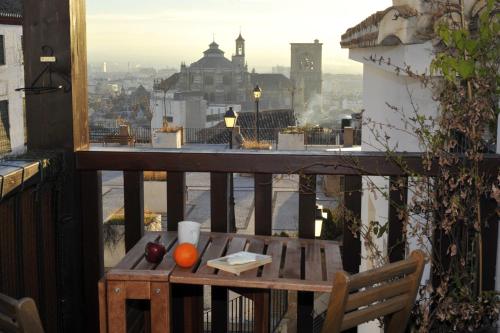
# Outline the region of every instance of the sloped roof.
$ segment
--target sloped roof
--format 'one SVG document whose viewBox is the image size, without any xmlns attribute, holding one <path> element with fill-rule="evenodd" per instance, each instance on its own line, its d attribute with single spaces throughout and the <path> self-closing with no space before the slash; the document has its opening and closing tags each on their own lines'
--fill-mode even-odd
<svg viewBox="0 0 500 333">
<path fill-rule="evenodd" d="M 0 17 L 9 18 L 22 18 L 23 10 L 22 5 L 22 1 L 20 0 L 1 0 L 0 3 Z"/>
<path fill-rule="evenodd" d="M 282 74 L 273 73 L 271 74 L 265 74 L 251 73 L 251 79 L 252 85 L 258 84 L 261 88 L 269 90 L 276 89 L 291 88 L 292 86 L 291 80 Z"/>
<path fill-rule="evenodd" d="M 402 33 L 400 26 L 407 25 L 407 21 L 418 16 L 418 11 L 408 5 L 401 5 L 399 6 L 392 6 L 382 11 L 376 12 L 355 26 L 347 30 L 342 36 L 340 45 L 344 48 L 351 48 L 370 47 L 380 45 L 391 45 L 398 42 L 395 38 L 390 38 L 390 36 L 397 37 L 401 43 L 408 43 L 417 42 L 417 40 L 403 40 L 397 35 Z M 388 31 L 386 25 L 389 25 L 389 28 L 395 28 Z M 385 37 L 381 41 L 381 36 Z M 382 24 L 386 22 L 390 24 Z"/>
<path fill-rule="evenodd" d="M 382 11 L 378 11 L 344 33 L 341 39 L 341 46 L 348 49 L 381 46 L 388 46 L 402 44 L 417 44 L 425 42 L 433 38 L 433 34 L 434 26 L 439 22 L 460 21 L 460 4 L 458 0 L 450 0 L 445 4 L 446 10 L 442 8 L 438 9 L 433 1 L 423 0 L 393 0 L 393 5 Z M 464 0 L 463 3 L 466 19 L 474 19 L 484 8 L 485 4 L 485 0 Z"/>
</svg>

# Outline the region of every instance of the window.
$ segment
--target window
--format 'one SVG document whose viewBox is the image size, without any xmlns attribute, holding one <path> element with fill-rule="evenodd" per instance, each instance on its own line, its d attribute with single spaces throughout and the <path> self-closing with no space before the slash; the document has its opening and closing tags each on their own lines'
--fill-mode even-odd
<svg viewBox="0 0 500 333">
<path fill-rule="evenodd" d="M 8 105 L 8 100 L 4 100 L 0 102 L 0 155 L 7 153 L 11 151 L 10 138 L 10 128 L 9 124 Z"/>
<path fill-rule="evenodd" d="M 4 35 L 0 35 L 0 65 L 5 65 L 5 50 L 4 39 Z"/>
</svg>

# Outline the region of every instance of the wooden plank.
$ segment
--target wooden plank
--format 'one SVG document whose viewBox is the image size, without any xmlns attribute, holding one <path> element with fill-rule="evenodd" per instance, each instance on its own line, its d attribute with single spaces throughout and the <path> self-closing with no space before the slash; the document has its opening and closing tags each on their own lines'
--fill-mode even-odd
<svg viewBox="0 0 500 333">
<path fill-rule="evenodd" d="M 211 195 L 211 231 L 220 232 L 230 232 L 230 215 L 229 217 L 230 210 L 229 181 L 229 173 L 210 173 Z"/>
<path fill-rule="evenodd" d="M 161 244 L 164 245 L 167 251 L 172 248 L 173 243 L 177 241 L 177 237 L 176 233 L 170 233 L 166 232 L 168 233 L 160 233 L 160 239 L 157 241 Z M 159 264 L 151 263 L 146 260 L 144 256 L 140 256 L 142 257 L 141 259 L 134 268 L 134 270 L 149 270 L 147 271 L 153 270 L 159 266 Z M 163 261 L 168 260 L 169 256 L 166 255 L 163 259 Z M 169 267 L 167 266 L 160 266 L 163 267 Z M 143 247 L 143 251 L 144 253 L 144 249 Z"/>
<path fill-rule="evenodd" d="M 272 174 L 265 174 L 257 173 L 254 174 L 255 218 L 255 234 L 260 235 L 272 235 L 272 205 L 273 201 L 272 194 Z"/>
<path fill-rule="evenodd" d="M 405 249 L 406 235 L 403 234 L 403 226 L 407 221 L 400 219 L 400 211 L 406 208 L 407 203 L 408 177 L 390 177 L 389 184 L 390 188 L 389 199 L 389 212 L 388 221 L 389 225 L 388 240 L 389 261 L 392 262 L 405 259 Z"/>
<path fill-rule="evenodd" d="M 305 248 L 305 279 L 312 281 L 323 281 L 322 258 L 321 252 L 321 248 L 319 244 L 313 243 L 315 244 L 308 244 Z"/>
<path fill-rule="evenodd" d="M 337 272 L 343 269 L 340 251 L 339 245 L 335 244 L 328 244 L 324 246 L 325 256 L 325 263 L 326 267 L 327 281 L 332 281 L 336 273 Z"/>
<path fill-rule="evenodd" d="M 123 171 L 124 183 L 124 200 L 125 222 L 125 249 L 127 253 L 144 235 L 144 188 L 143 171 Z"/>
<path fill-rule="evenodd" d="M 157 240 L 161 237 L 159 233 L 146 233 L 144 237 L 134 246 L 120 262 L 116 265 L 112 271 L 118 269 L 122 270 L 127 269 L 133 269 L 139 262 L 143 258 L 146 244 L 153 241 Z"/>
<path fill-rule="evenodd" d="M 229 239 L 223 236 L 216 236 L 211 239 L 211 242 L 204 254 L 201 260 L 197 273 L 208 274 L 213 274 L 215 271 L 215 269 L 207 266 L 206 263 L 210 260 L 223 256 L 225 253 L 227 244 Z"/>
<path fill-rule="evenodd" d="M 150 296 L 151 302 L 151 333 L 170 333 L 170 285 L 167 283 L 151 283 L 151 292 Z"/>
<path fill-rule="evenodd" d="M 97 331 L 99 327 L 98 281 L 104 276 L 104 256 L 103 233 L 102 210 L 102 179 L 100 171 L 80 171 L 81 193 L 81 197 L 86 199 L 81 202 L 82 233 L 83 245 L 83 258 L 92 258 L 92 260 L 84 260 L 83 267 L 84 298 L 85 308 L 84 306 L 85 318 L 89 320 L 86 327 L 91 331 Z"/>
<path fill-rule="evenodd" d="M 126 333 L 126 291 L 124 282 L 114 281 L 108 281 L 107 286 L 107 292 L 108 326 L 109 332 L 116 333 Z"/>
<path fill-rule="evenodd" d="M 290 240 L 286 245 L 286 250 L 285 263 L 283 269 L 283 273 L 282 271 L 283 278 L 290 279 L 301 279 L 301 248 L 300 244 L 298 240 Z"/>
<path fill-rule="evenodd" d="M 57 287 L 56 270 L 57 255 L 56 250 L 56 236 L 55 209 L 57 197 L 53 191 L 52 184 L 46 184 L 39 189 L 39 193 L 40 198 L 38 204 L 37 211 L 40 212 L 39 235 L 37 242 L 38 252 L 39 257 L 43 258 L 43 264 L 41 264 L 40 279 L 40 310 L 42 322 L 44 327 L 47 332 L 57 332 L 58 322 L 58 307 L 53 306 L 58 302 L 60 292 Z"/>
<path fill-rule="evenodd" d="M 359 266 L 361 262 L 361 243 L 359 231 L 355 237 L 352 232 L 352 221 L 349 223 L 344 222 L 343 245 L 342 254 L 344 269 L 351 274 L 359 272 Z M 353 214 L 356 219 L 361 219 L 361 212 L 362 176 L 345 176 L 345 184 L 344 203 L 346 208 Z"/>
<path fill-rule="evenodd" d="M 374 319 L 384 316 L 387 314 L 393 313 L 404 308 L 408 300 L 408 295 L 402 295 L 390 299 L 390 300 L 383 302 L 377 304 L 363 309 L 362 310 L 354 311 L 344 315 L 341 330 L 346 330 L 368 321 Z"/>
<path fill-rule="evenodd" d="M 0 253 L 4 254 L 8 253 L 13 254 L 18 252 L 17 247 L 17 241 L 15 217 L 16 200 L 15 196 L 6 201 L 3 201 L 0 205 L 0 216 L 2 216 L 2 223 L 0 223 Z M 16 298 L 19 296 L 20 282 L 19 271 L 19 257 L 15 255 L 0 255 L 0 290 L 9 296 Z"/>
<path fill-rule="evenodd" d="M 107 311 L 108 313 L 107 304 L 106 285 L 106 281 L 104 277 L 99 281 L 98 285 L 99 299 L 99 324 L 100 328 L 99 332 L 102 333 L 106 333 L 108 332 L 107 327 Z"/>
<path fill-rule="evenodd" d="M 148 282 L 134 281 L 128 281 L 124 286 L 126 289 L 126 298 L 129 299 L 143 300 L 144 299 L 150 299 L 150 283 Z"/>
<path fill-rule="evenodd" d="M 23 290 L 24 288 L 23 296 L 34 298 L 36 304 L 40 304 L 39 291 L 39 280 L 38 275 L 39 269 L 37 241 L 38 235 L 37 216 L 34 215 L 38 213 L 35 207 L 35 199 L 36 191 L 33 189 L 25 189 L 20 196 L 20 225 L 22 228 L 22 242 Z"/>
<path fill-rule="evenodd" d="M 316 175 L 301 175 L 299 183 L 299 238 L 306 238 L 313 239 L 315 236 L 316 200 Z M 309 292 L 297 292 L 297 331 L 300 332 L 312 331 L 313 325 L 314 301 L 314 294 Z M 298 266 L 300 270 L 307 270 L 302 261 L 299 261 Z M 305 273 L 306 272 L 302 271 L 300 278 L 304 277 Z"/>
<path fill-rule="evenodd" d="M 315 234 L 316 201 L 316 176 L 314 175 L 306 176 L 301 174 L 299 184 L 299 238 L 308 238 L 313 239 Z"/>
<path fill-rule="evenodd" d="M 220 232 L 231 232 L 231 225 L 230 178 L 230 174 L 226 173 L 210 173 L 211 191 L 211 231 Z M 228 329 L 227 317 L 228 309 L 228 288 L 212 287 L 211 293 L 212 311 L 212 333 L 225 333 Z M 201 268 L 201 272 L 206 271 L 206 266 Z M 222 254 L 210 258 L 210 260 L 221 256 Z M 207 263 L 203 258 L 204 264 Z M 215 272 L 212 268 L 210 271 Z M 209 254 L 215 253 L 211 251 Z"/>
<path fill-rule="evenodd" d="M 262 278 L 278 278 L 280 273 L 281 261 L 282 254 L 283 248 L 283 241 L 277 240 L 269 243 L 266 254 L 271 255 L 273 259 L 271 263 L 264 266 L 262 274 Z M 278 260 L 274 259 L 278 257 Z"/>
<path fill-rule="evenodd" d="M 168 171 L 167 174 L 167 230 L 172 231 L 177 231 L 177 225 L 180 221 L 184 220 L 185 214 L 186 190 L 185 172 Z"/>
<path fill-rule="evenodd" d="M 352 175 L 371 175 L 398 176 L 405 175 L 398 163 L 406 164 L 409 174 L 436 175 L 438 170 L 435 164 L 430 170 L 426 170 L 421 163 L 421 153 L 397 153 L 397 159 L 388 159 L 385 152 L 330 152 L 312 151 L 290 152 L 270 151 L 223 151 L 219 150 L 185 151 L 161 149 L 146 149 L 93 147 L 89 149 L 77 151 L 77 169 L 123 170 L 123 165 L 127 165 L 127 170 L 140 170 L 164 171 L 165 166 L 169 165 L 169 171 L 190 172 L 201 172 L 289 174 Z M 480 167 L 482 172 L 489 173 L 496 173 L 500 162 L 500 156 L 493 154 L 485 154 Z"/>
<path fill-rule="evenodd" d="M 253 295 L 254 303 L 254 333 L 266 333 L 270 332 L 270 290 L 255 290 Z"/>
</svg>

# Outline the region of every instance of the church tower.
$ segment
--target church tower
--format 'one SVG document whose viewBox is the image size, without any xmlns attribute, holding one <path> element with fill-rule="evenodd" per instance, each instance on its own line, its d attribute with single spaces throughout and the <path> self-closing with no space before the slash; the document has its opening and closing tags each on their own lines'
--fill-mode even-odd
<svg viewBox="0 0 500 333">
<path fill-rule="evenodd" d="M 321 95 L 322 89 L 322 43 L 315 39 L 314 43 L 291 43 L 291 72 L 290 77 L 294 86 L 295 94 L 293 109 L 299 113 L 307 109 L 309 103 L 312 98 L 317 95 Z"/>
<path fill-rule="evenodd" d="M 235 52 L 235 53 L 232 58 L 232 61 L 236 68 L 244 69 L 245 65 L 245 41 L 241 34 L 241 32 L 235 42 L 236 47 Z"/>
</svg>

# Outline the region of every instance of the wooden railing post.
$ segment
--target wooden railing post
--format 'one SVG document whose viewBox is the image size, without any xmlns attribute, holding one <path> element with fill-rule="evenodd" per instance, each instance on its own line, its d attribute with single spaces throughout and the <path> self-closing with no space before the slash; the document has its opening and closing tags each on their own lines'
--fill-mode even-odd
<svg viewBox="0 0 500 333">
<path fill-rule="evenodd" d="M 125 223 L 125 249 L 127 253 L 142 237 L 144 233 L 144 179 L 142 171 L 124 171 L 124 201 Z"/>
<path fill-rule="evenodd" d="M 359 272 L 359 267 L 361 263 L 361 242 L 359 232 L 356 236 L 352 234 L 351 223 L 345 223 L 353 221 L 344 221 L 343 242 L 343 252 L 342 254 L 344 270 L 352 274 Z M 345 208 L 349 210 L 354 216 L 354 217 L 360 221 L 361 217 L 361 205 L 362 183 L 362 176 L 345 176 L 344 195 L 344 200 Z"/>
<path fill-rule="evenodd" d="M 186 191 L 186 186 L 185 173 L 181 172 L 167 171 L 167 229 L 170 231 L 177 231 L 177 225 L 180 221 L 184 220 L 185 213 Z"/>
<path fill-rule="evenodd" d="M 230 182 L 228 173 L 211 173 L 211 231 L 216 232 L 230 232 Z M 223 333 L 227 332 L 228 326 L 227 320 L 228 306 L 228 289 L 224 287 L 212 287 L 212 333 Z"/>
<path fill-rule="evenodd" d="M 254 222 L 256 235 L 272 235 L 272 225 L 273 179 L 273 174 L 254 174 L 254 189 L 255 215 Z M 264 290 L 255 290 L 252 297 L 254 301 L 254 309 L 262 309 L 262 311 L 255 311 L 255 332 L 268 332 L 270 328 L 271 310 L 271 295 L 270 290 L 262 289 Z"/>
<path fill-rule="evenodd" d="M 389 261 L 393 262 L 405 259 L 405 249 L 406 235 L 403 234 L 403 228 L 405 221 L 400 218 L 400 210 L 405 208 L 407 204 L 408 178 L 406 177 L 398 178 L 400 177 L 390 177 L 389 186 L 389 212 L 388 220 L 389 224 L 388 241 Z"/>
<path fill-rule="evenodd" d="M 102 216 L 102 179 L 100 171 L 80 171 L 81 199 L 81 215 L 83 255 L 88 260 L 83 260 L 84 307 L 83 309 L 86 322 L 85 330 L 89 332 L 99 332 L 99 313 L 98 290 L 97 286 L 104 273 L 103 223 Z"/>
<path fill-rule="evenodd" d="M 316 198 L 316 175 L 300 175 L 299 186 L 299 238 L 308 238 L 313 239 L 315 235 Z M 297 332 L 312 332 L 313 325 L 314 303 L 314 293 L 310 292 L 297 292 Z M 305 267 L 301 267 L 301 271 L 304 272 Z M 303 264 L 304 260 L 302 260 L 301 265 Z"/>
<path fill-rule="evenodd" d="M 255 220 L 255 235 L 272 235 L 272 215 L 273 189 L 272 185 L 273 178 L 273 174 L 254 174 L 254 184 Z"/>
</svg>

